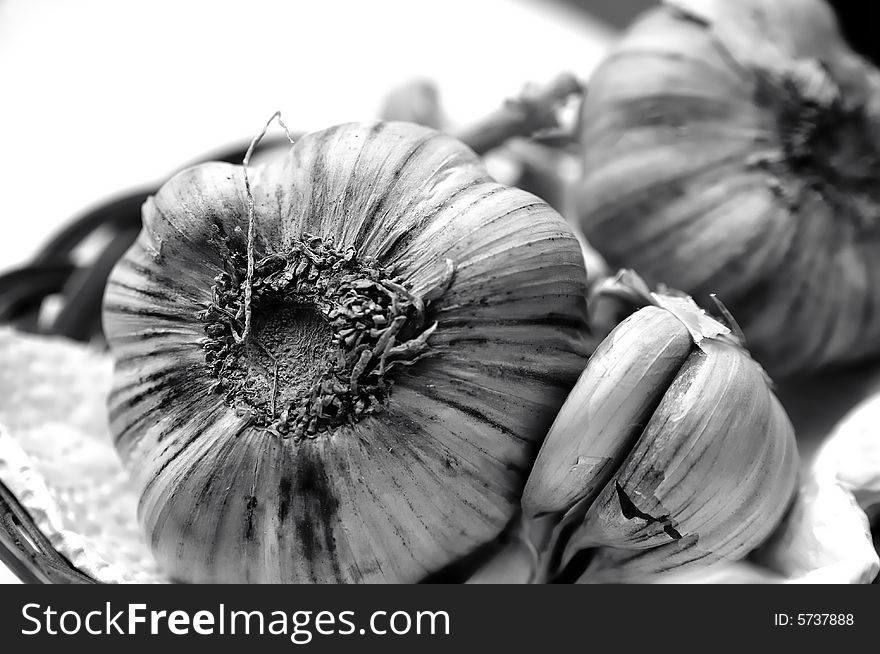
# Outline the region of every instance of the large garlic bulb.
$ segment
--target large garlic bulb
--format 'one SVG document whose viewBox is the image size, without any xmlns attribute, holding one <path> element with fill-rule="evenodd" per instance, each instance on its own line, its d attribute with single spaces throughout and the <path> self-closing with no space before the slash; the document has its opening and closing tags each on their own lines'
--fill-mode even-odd
<svg viewBox="0 0 880 654">
<path fill-rule="evenodd" d="M 578 243 L 561 217 L 533 195 L 492 182 L 478 157 L 452 137 L 406 123 L 346 124 L 302 137 L 283 159 L 251 169 L 248 195 L 241 166 L 205 164 L 176 175 L 144 207 L 144 231 L 113 272 L 105 300 L 105 328 L 117 365 L 109 412 L 118 450 L 142 490 L 139 515 L 159 564 L 174 578 L 190 581 L 305 582 L 413 582 L 445 567 L 498 535 L 515 513 L 536 448 L 586 361 L 584 270 Z M 249 218 L 255 228 L 253 257 L 248 252 Z"/>
<path fill-rule="evenodd" d="M 633 267 L 653 283 L 667 283 L 705 301 L 708 294 L 716 292 L 741 324 L 751 351 L 772 375 L 786 375 L 862 358 L 880 352 L 880 80 L 876 69 L 846 46 L 831 11 L 822 0 L 669 0 L 637 22 L 597 71 L 589 86 L 582 113 L 585 175 L 578 192 L 579 216 L 588 239 L 613 265 Z"/>
<path fill-rule="evenodd" d="M 529 516 L 556 514 L 563 517 L 557 534 L 563 567 L 580 550 L 592 550 L 593 557 L 584 579 L 592 581 L 644 581 L 662 573 L 676 572 L 743 557 L 765 540 L 780 521 L 794 495 L 798 466 L 797 449 L 790 420 L 770 389 L 766 376 L 726 327 L 708 316 L 685 295 L 649 292 L 642 281 L 625 270 L 610 284 L 647 304 L 622 322 L 601 342 L 555 420 L 536 461 L 524 492 L 523 507 Z"/>
</svg>

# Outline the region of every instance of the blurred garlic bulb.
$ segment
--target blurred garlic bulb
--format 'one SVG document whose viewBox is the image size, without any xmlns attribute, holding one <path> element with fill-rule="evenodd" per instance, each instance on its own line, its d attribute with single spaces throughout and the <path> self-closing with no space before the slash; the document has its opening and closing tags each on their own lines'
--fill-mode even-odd
<svg viewBox="0 0 880 654">
<path fill-rule="evenodd" d="M 435 82 L 429 79 L 415 78 L 406 81 L 391 89 L 385 96 L 380 113 L 381 118 L 385 121 L 398 121 L 409 122 L 440 130 L 445 128 L 447 121 L 440 99 L 440 92 Z"/>
<path fill-rule="evenodd" d="M 829 7 L 821 0 L 669 0 L 637 21 L 593 76 L 583 107 L 582 126 L 585 172 L 578 190 L 578 210 L 587 239 L 615 266 L 635 267 L 650 283 L 665 282 L 703 301 L 715 292 L 738 318 L 753 354 L 773 376 L 787 375 L 862 358 L 880 352 L 880 188 L 880 82 L 877 70 L 845 44 Z"/>
<path fill-rule="evenodd" d="M 623 321 L 598 347 L 554 422 L 529 477 L 523 499 L 524 511 L 532 516 L 552 513 L 562 515 L 563 566 L 578 550 L 596 549 L 585 579 L 608 581 L 642 580 L 655 574 L 741 558 L 761 543 L 780 521 L 793 495 L 799 462 L 791 423 L 769 387 L 765 374 L 724 326 L 708 316 L 687 297 L 671 293 L 650 293 L 639 279 L 624 270 L 615 282 L 626 293 L 642 297 L 647 305 Z"/>
<path fill-rule="evenodd" d="M 578 243 L 561 217 L 532 195 L 492 182 L 475 153 L 451 137 L 408 123 L 345 124 L 302 137 L 283 159 L 252 170 L 248 195 L 241 166 L 208 163 L 175 176 L 144 206 L 144 227 L 139 239 L 113 271 L 105 300 L 105 330 L 117 364 L 109 414 L 119 453 L 141 488 L 139 515 L 159 564 L 175 579 L 198 582 L 415 582 L 498 536 L 515 512 L 536 447 L 582 369 L 588 352 L 585 337 L 584 270 Z M 247 249 L 250 217 L 255 228 L 253 257 Z"/>
</svg>

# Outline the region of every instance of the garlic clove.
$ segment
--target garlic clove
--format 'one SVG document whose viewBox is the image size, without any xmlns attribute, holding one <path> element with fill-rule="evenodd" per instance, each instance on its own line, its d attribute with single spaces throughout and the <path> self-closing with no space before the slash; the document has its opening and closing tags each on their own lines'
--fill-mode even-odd
<svg viewBox="0 0 880 654">
<path fill-rule="evenodd" d="M 702 310 L 689 296 L 666 288 L 655 292 L 633 271 L 624 270 L 596 286 L 590 304 L 611 315 L 647 305 L 621 322 L 600 344 L 554 422 L 526 485 L 523 502 L 526 515 L 555 514 L 557 523 L 543 554 L 540 576 L 574 573 L 573 557 L 586 550 L 592 557 L 584 579 L 614 581 L 644 580 L 663 572 L 680 572 L 741 558 L 760 544 L 780 521 L 794 494 L 799 459 L 791 423 L 769 386 L 769 379 L 740 343 L 736 334 Z"/>
<path fill-rule="evenodd" d="M 744 562 L 736 566 L 721 566 L 714 572 L 698 570 L 686 576 L 673 578 L 685 582 L 711 583 L 720 578 L 746 583 L 872 583 L 880 571 L 880 562 L 872 537 L 869 518 L 875 511 L 880 500 L 879 484 L 880 454 L 876 444 L 876 414 L 880 407 L 878 396 L 869 396 L 848 412 L 833 429 L 810 460 L 792 506 L 779 526 L 763 544 Z M 852 372 L 844 379 L 838 376 L 837 382 L 844 382 L 849 393 L 861 393 L 876 386 L 863 372 L 854 379 Z"/>
<path fill-rule="evenodd" d="M 707 568 L 697 568 L 651 578 L 651 582 L 670 583 L 799 583 L 868 584 L 873 582 L 880 571 L 880 560 L 872 542 L 869 524 L 864 512 L 856 503 L 851 492 L 836 480 L 820 473 L 811 473 L 799 490 L 792 508 L 772 535 L 746 561 L 726 562 Z"/>
<path fill-rule="evenodd" d="M 657 307 L 646 307 L 623 321 L 597 349 L 558 415 L 546 438 L 527 482 L 522 501 L 524 510 L 531 515 L 565 511 L 578 502 L 591 500 L 607 482 L 635 442 L 668 387 L 693 348 L 693 341 L 685 325 L 668 311 Z"/>
<path fill-rule="evenodd" d="M 707 339 L 687 360 L 629 455 L 589 509 L 567 548 L 571 551 L 588 546 L 603 546 L 615 551 L 593 564 L 596 572 L 610 560 L 619 562 L 612 574 L 620 578 L 641 577 L 695 564 L 710 565 L 720 560 L 741 558 L 764 540 L 781 520 L 793 494 L 797 475 L 796 443 L 788 418 L 767 386 L 762 369 L 733 344 Z"/>
</svg>

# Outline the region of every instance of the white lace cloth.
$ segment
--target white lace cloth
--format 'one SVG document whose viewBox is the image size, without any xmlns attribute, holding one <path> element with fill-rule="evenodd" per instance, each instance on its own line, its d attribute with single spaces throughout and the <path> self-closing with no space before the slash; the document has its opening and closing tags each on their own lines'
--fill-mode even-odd
<svg viewBox="0 0 880 654">
<path fill-rule="evenodd" d="M 84 572 L 103 582 L 153 582 L 161 579 L 136 521 L 137 498 L 112 446 L 106 422 L 105 398 L 111 384 L 112 362 L 108 356 L 64 339 L 24 336 L 3 328 L 0 332 L 0 479 L 15 495 L 56 549 Z"/>
</svg>

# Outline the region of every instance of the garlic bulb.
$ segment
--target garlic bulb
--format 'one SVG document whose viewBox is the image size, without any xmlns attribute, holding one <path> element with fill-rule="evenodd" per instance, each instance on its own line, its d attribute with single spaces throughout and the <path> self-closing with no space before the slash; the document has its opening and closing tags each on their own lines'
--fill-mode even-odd
<svg viewBox="0 0 880 654">
<path fill-rule="evenodd" d="M 493 182 L 474 153 L 450 136 L 405 123 L 346 124 L 305 136 L 281 159 L 251 170 L 249 196 L 240 166 L 211 164 L 194 167 L 175 176 L 144 207 L 144 231 L 113 272 L 105 299 L 105 330 L 117 364 L 109 414 L 119 453 L 141 488 L 139 515 L 159 564 L 173 578 L 196 582 L 412 582 L 440 569 L 497 536 L 514 515 L 536 447 L 583 367 L 588 348 L 585 338 L 584 270 L 578 243 L 562 218 L 534 196 Z M 255 235 L 251 256 L 247 235 L 252 217 Z"/>
<path fill-rule="evenodd" d="M 643 579 L 654 574 L 743 557 L 765 539 L 781 519 L 794 493 L 798 461 L 793 429 L 762 371 L 724 326 L 708 316 L 684 295 L 645 292 L 646 306 L 627 318 L 601 343 L 559 413 L 541 449 L 524 491 L 523 508 L 530 515 L 563 514 L 563 564 L 581 549 L 597 549 L 586 578 L 609 581 Z M 616 282 L 632 295 L 640 293 L 644 283 L 624 270 Z"/>
<path fill-rule="evenodd" d="M 877 70 L 845 44 L 829 7 L 821 0 L 669 0 L 637 21 L 592 78 L 582 111 L 582 140 L 585 172 L 577 191 L 578 210 L 587 239 L 614 265 L 636 268 L 651 283 L 663 282 L 692 294 L 700 303 L 715 292 L 737 317 L 753 354 L 773 376 L 795 374 L 880 353 L 880 193 L 875 182 L 880 172 L 880 83 Z"/>
<path fill-rule="evenodd" d="M 448 123 L 440 99 L 440 92 L 435 82 L 429 79 L 421 78 L 413 78 L 391 89 L 385 96 L 380 113 L 382 120 L 387 121 L 401 121 L 414 123 L 442 131 Z"/>
</svg>

